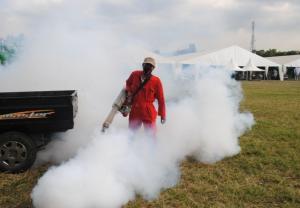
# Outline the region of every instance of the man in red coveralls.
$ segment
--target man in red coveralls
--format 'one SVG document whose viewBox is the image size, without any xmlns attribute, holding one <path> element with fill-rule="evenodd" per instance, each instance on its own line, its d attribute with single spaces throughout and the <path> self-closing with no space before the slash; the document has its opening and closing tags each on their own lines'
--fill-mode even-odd
<svg viewBox="0 0 300 208">
<path fill-rule="evenodd" d="M 129 116 L 129 128 L 134 131 L 138 130 L 143 123 L 145 129 L 147 133 L 154 137 L 156 136 L 156 121 L 157 113 L 161 118 L 161 123 L 164 124 L 166 120 L 165 102 L 162 84 L 160 80 L 157 76 L 152 75 L 152 72 L 156 66 L 154 58 L 149 57 L 145 57 L 143 64 L 143 70 L 139 70 L 132 72 L 126 82 L 127 98 L 132 105 L 131 110 Z M 158 101 L 158 113 L 153 104 L 156 98 Z M 143 87 L 139 89 L 143 82 L 146 82 Z M 137 92 L 132 99 L 132 95 L 137 91 Z"/>
</svg>

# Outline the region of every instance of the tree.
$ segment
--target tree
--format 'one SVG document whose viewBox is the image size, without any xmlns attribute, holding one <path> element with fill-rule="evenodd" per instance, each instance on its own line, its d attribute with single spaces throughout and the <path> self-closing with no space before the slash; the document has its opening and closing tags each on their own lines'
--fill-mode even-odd
<svg viewBox="0 0 300 208">
<path fill-rule="evenodd" d="M 15 54 L 15 49 L 11 48 L 10 48 L 4 44 L 1 44 L 0 47 L 0 64 L 4 65 L 6 63 L 12 59 Z"/>
<path fill-rule="evenodd" d="M 4 65 L 5 63 L 5 59 L 6 61 L 4 54 L 2 53 L 0 53 L 0 64 Z"/>
</svg>

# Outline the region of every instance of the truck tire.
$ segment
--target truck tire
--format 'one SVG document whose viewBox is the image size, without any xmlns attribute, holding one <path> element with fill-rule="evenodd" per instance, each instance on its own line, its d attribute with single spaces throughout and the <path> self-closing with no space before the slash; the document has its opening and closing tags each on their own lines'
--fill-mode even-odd
<svg viewBox="0 0 300 208">
<path fill-rule="evenodd" d="M 34 162 L 36 158 L 36 154 L 37 150 L 34 141 L 27 135 L 23 133 L 19 132 L 8 132 L 0 135 L 0 170 L 5 172 L 14 173 L 21 172 L 26 170 L 31 167 Z"/>
</svg>

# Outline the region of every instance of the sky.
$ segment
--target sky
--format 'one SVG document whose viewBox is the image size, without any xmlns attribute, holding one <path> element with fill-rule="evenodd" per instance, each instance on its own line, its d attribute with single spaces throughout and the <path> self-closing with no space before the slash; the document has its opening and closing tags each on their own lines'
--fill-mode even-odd
<svg viewBox="0 0 300 208">
<path fill-rule="evenodd" d="M 220 48 L 236 44 L 248 49 L 250 48 L 251 34 L 251 22 L 256 21 L 256 40 L 255 45 L 256 49 L 264 49 L 275 48 L 281 50 L 300 50 L 300 0 L 162 0 L 143 1 L 139 0 L 89 0 L 85 1 L 73 0 L 0 0 L 0 37 L 4 38 L 8 35 L 17 35 L 21 33 L 28 37 L 42 25 L 49 24 L 49 27 L 66 22 L 74 28 L 83 28 L 87 30 L 99 29 L 110 30 L 120 35 L 144 44 L 150 50 L 175 50 L 186 46 L 190 43 L 195 43 L 198 50 L 208 50 Z"/>
</svg>

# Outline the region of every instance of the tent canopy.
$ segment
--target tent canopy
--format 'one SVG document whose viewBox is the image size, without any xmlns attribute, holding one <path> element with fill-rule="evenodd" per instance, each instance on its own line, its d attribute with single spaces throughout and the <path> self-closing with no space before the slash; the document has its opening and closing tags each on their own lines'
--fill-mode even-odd
<svg viewBox="0 0 300 208">
<path fill-rule="evenodd" d="M 300 66 L 300 55 L 289 55 L 287 56 L 282 56 L 266 57 L 270 60 L 279 64 L 284 65 L 288 67 L 291 66 L 291 67 L 295 67 L 296 65 Z"/>
<path fill-rule="evenodd" d="M 249 51 L 238 46 L 232 46 L 227 48 L 226 48 L 213 52 L 202 55 L 181 61 L 180 63 L 185 64 L 192 64 L 203 63 L 207 64 L 212 65 L 226 66 L 230 61 L 231 59 L 235 60 L 235 63 L 239 66 L 246 66 L 250 58 L 253 65 L 258 66 L 262 66 L 266 67 L 273 66 L 277 66 L 279 67 L 280 65 L 272 61 L 257 55 Z"/>
<path fill-rule="evenodd" d="M 299 59 L 292 61 L 283 65 L 287 66 L 285 67 L 300 67 L 300 57 Z"/>
<path fill-rule="evenodd" d="M 233 60 L 232 58 L 230 61 L 225 67 L 230 70 L 237 71 L 245 71 L 245 70 L 239 67 Z"/>
<path fill-rule="evenodd" d="M 252 63 L 252 59 L 249 59 L 248 63 L 247 64 L 243 69 L 245 71 L 265 71 L 261 69 L 260 69 L 257 67 Z"/>
</svg>

